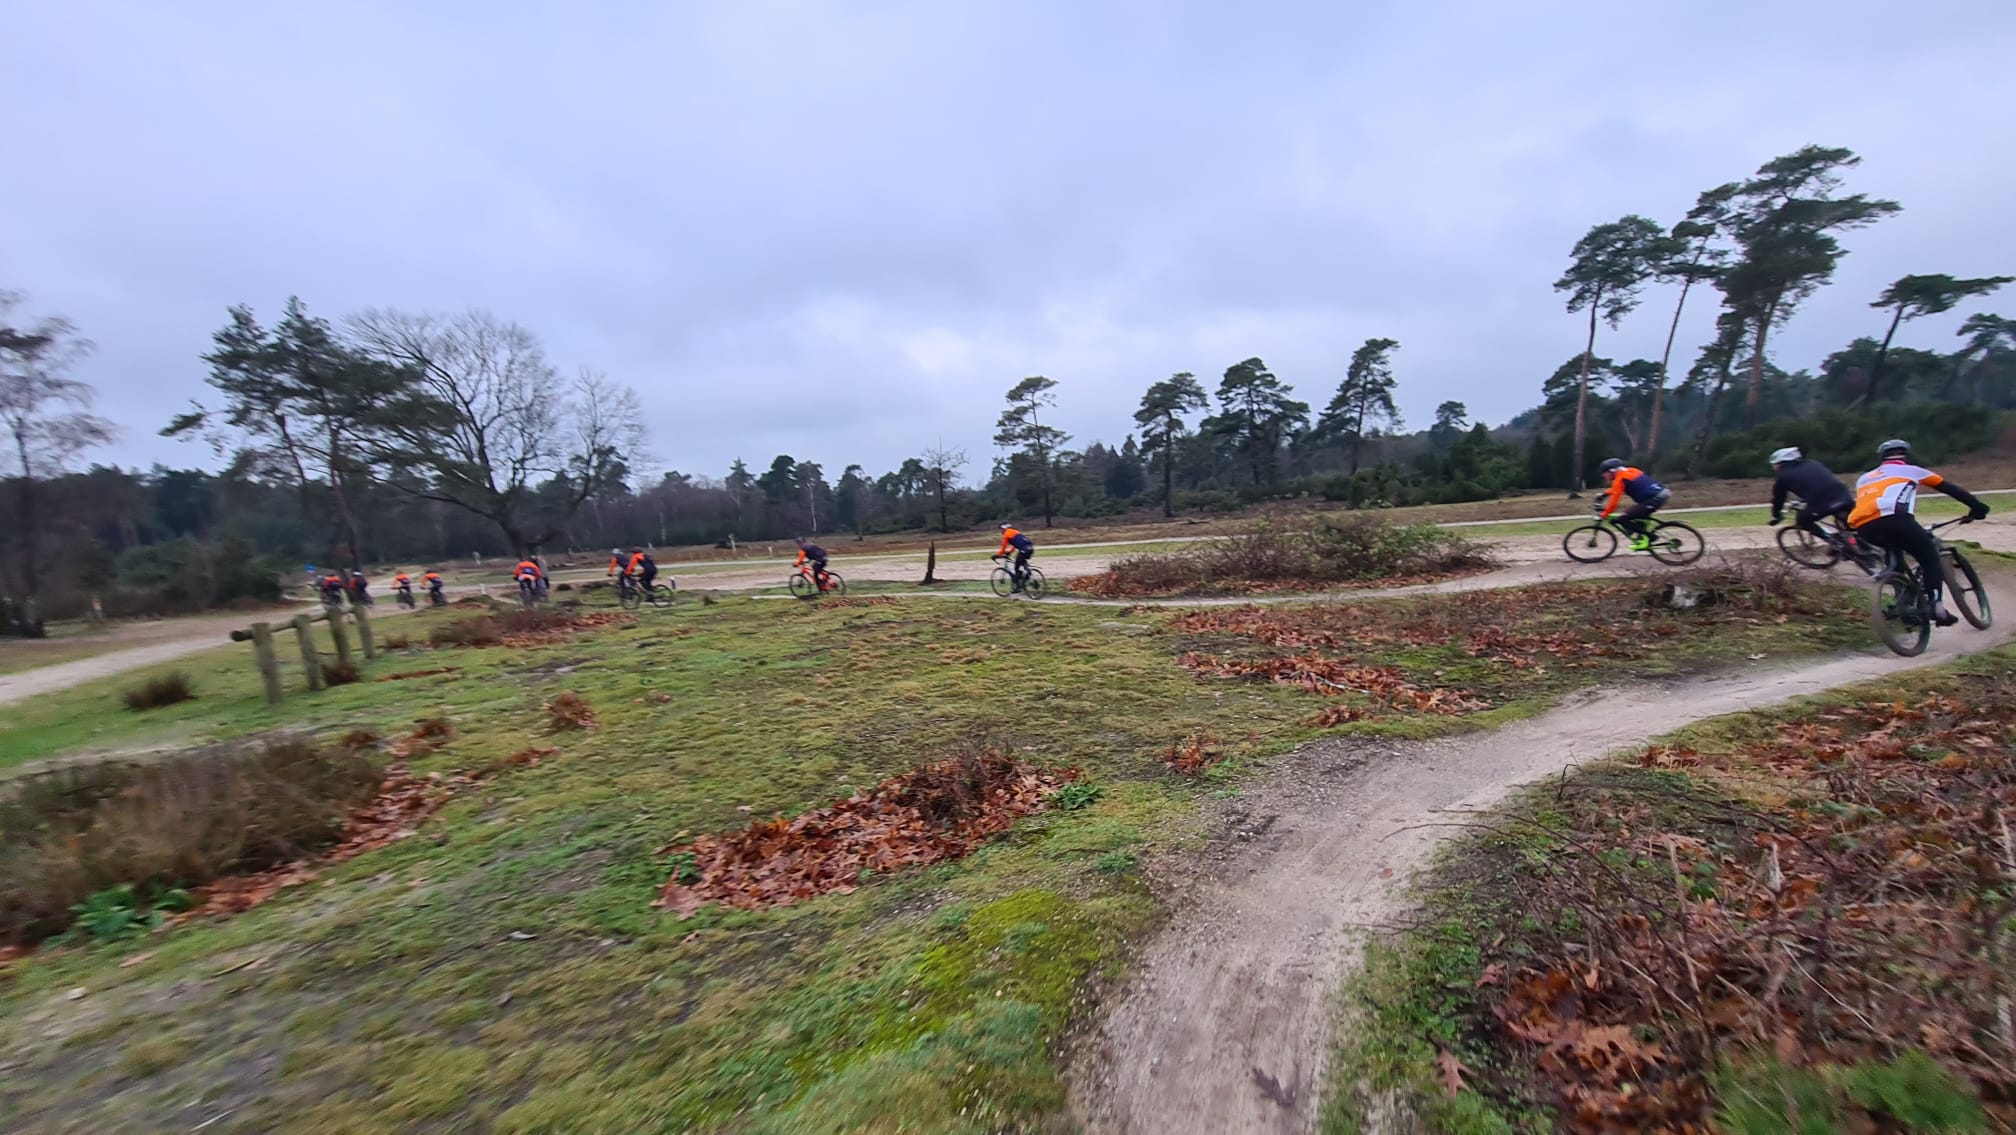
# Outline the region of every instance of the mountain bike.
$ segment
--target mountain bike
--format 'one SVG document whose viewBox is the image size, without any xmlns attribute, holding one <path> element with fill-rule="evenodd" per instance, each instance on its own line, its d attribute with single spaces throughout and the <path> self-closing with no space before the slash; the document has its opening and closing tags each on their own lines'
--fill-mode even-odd
<svg viewBox="0 0 2016 1135">
<path fill-rule="evenodd" d="M 398 605 L 410 609 L 417 607 L 416 599 L 410 587 L 395 588 L 395 594 Z"/>
<path fill-rule="evenodd" d="M 545 581 L 526 578 L 521 578 L 517 581 L 520 601 L 523 606 L 527 608 L 535 607 L 545 598 L 546 586 Z"/>
<path fill-rule="evenodd" d="M 789 579 L 787 585 L 792 595 L 801 599 L 813 599 L 822 594 L 845 595 L 846 583 L 839 574 L 829 569 L 823 572 L 823 584 L 815 580 L 812 567 L 809 563 L 800 567 Z"/>
<path fill-rule="evenodd" d="M 1674 566 L 1689 564 L 1701 558 L 1705 551 L 1705 543 L 1699 532 L 1684 522 L 1650 519 L 1642 522 L 1649 537 L 1649 545 L 1642 550 L 1660 562 Z M 1563 549 L 1570 559 L 1583 563 L 1597 563 L 1609 558 L 1618 551 L 1620 533 L 1628 534 L 1616 520 L 1599 518 L 1590 523 L 1573 529 L 1563 537 Z"/>
<path fill-rule="evenodd" d="M 1925 651 L 1934 623 L 1934 606 L 1916 561 L 1893 549 L 1885 549 L 1885 569 L 1877 574 L 1871 598 L 1872 621 L 1881 640 L 1892 652 L 1909 658 Z M 1992 626 L 1992 608 L 1977 572 L 1959 551 L 1945 544 L 1937 535 L 1940 529 L 1972 521 L 1968 516 L 1930 526 L 1946 578 L 1946 593 L 1961 617 L 1978 630 Z"/>
<path fill-rule="evenodd" d="M 431 606 L 444 606 L 448 604 L 443 589 L 439 587 L 430 587 L 428 592 Z"/>
<path fill-rule="evenodd" d="M 1016 572 L 1011 566 L 1011 557 L 1004 555 L 990 556 L 997 564 L 990 575 L 990 584 L 995 594 L 1005 597 L 1015 594 Z M 1032 565 L 1025 565 L 1022 569 L 1022 592 L 1032 598 L 1041 598 L 1045 584 L 1043 572 Z"/>
<path fill-rule="evenodd" d="M 628 576 L 618 576 L 618 597 L 620 606 L 627 610 L 635 610 L 647 602 L 656 607 L 670 607 L 675 599 L 676 581 L 655 582 L 647 589 L 638 581 Z"/>
<path fill-rule="evenodd" d="M 1796 563 L 1817 570 L 1826 570 L 1843 561 L 1854 564 L 1872 578 L 1884 570 L 1885 561 L 1881 551 L 1856 539 L 1846 527 L 1830 517 L 1817 517 L 1804 523 L 1804 502 L 1791 503 L 1792 522 L 1777 531 L 1776 542 L 1781 551 Z"/>
</svg>

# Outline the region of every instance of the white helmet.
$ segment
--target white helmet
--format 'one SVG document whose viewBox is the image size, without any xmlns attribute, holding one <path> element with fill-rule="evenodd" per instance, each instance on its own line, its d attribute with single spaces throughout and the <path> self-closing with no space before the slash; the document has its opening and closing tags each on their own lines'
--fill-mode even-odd
<svg viewBox="0 0 2016 1135">
<path fill-rule="evenodd" d="M 1801 451 L 1798 447 L 1784 447 L 1773 452 L 1770 457 L 1770 463 L 1775 466 L 1780 464 L 1799 461 L 1804 457 Z"/>
<path fill-rule="evenodd" d="M 1005 531 L 1012 527 L 1011 523 L 1004 522 L 998 525 L 998 530 Z"/>
<path fill-rule="evenodd" d="M 621 548 L 612 548 L 612 556 L 620 556 L 622 552 Z"/>
</svg>

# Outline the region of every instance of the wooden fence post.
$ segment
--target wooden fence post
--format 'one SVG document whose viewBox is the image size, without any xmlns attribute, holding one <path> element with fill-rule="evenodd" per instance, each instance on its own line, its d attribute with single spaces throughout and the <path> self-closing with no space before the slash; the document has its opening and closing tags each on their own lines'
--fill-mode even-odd
<svg viewBox="0 0 2016 1135">
<path fill-rule="evenodd" d="M 311 617 L 306 613 L 297 615 L 293 621 L 309 689 L 315 691 L 324 689 L 325 685 L 317 651 L 313 641 Z"/>
<path fill-rule="evenodd" d="M 343 620 L 343 613 L 340 609 L 330 610 L 328 621 L 338 658 L 338 664 L 347 667 L 353 666 L 351 648 L 347 632 Z"/>
<path fill-rule="evenodd" d="M 256 660 L 268 704 L 279 704 L 284 696 L 277 659 L 275 657 L 270 624 L 262 621 L 253 623 L 251 631 Z"/>
<path fill-rule="evenodd" d="M 368 618 L 367 609 L 361 606 L 353 606 L 352 610 L 355 616 L 358 635 L 363 655 L 366 660 L 376 659 L 376 652 L 373 631 Z"/>
</svg>

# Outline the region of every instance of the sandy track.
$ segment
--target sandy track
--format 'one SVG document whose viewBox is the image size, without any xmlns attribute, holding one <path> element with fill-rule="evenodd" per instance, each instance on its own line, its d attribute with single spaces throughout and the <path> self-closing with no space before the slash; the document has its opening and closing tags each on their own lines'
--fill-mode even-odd
<svg viewBox="0 0 2016 1135">
<path fill-rule="evenodd" d="M 1424 743 L 1393 744 L 1349 739 L 1305 745 L 1223 810 L 1218 863 L 1174 899 L 1179 913 L 1146 950 L 1130 981 L 1091 1035 L 1073 1078 L 1074 1109 L 1092 1132 L 1114 1135 L 1306 1133 L 1314 1123 L 1331 1036 L 1332 995 L 1357 958 L 1363 935 L 1404 913 L 1406 880 L 1467 811 L 1493 806 L 1514 788 L 1710 716 L 1773 705 L 1863 679 L 1944 662 L 2009 640 L 2006 624 L 1988 631 L 1941 630 L 1926 654 L 1912 661 L 1870 652 L 1795 666 L 1758 666 L 1725 676 L 1581 696 L 1540 717 L 1482 734 Z M 1993 580 L 1998 591 L 2016 582 L 2004 572 Z"/>
</svg>

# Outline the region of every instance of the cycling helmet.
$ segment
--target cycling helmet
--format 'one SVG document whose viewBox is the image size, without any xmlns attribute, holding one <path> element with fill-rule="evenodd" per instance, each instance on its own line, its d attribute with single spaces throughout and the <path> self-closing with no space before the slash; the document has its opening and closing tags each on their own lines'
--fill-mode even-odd
<svg viewBox="0 0 2016 1135">
<path fill-rule="evenodd" d="M 1798 447 L 1784 447 L 1773 452 L 1770 456 L 1770 463 L 1775 466 L 1780 464 L 1799 461 L 1804 457 L 1801 451 Z"/>
<path fill-rule="evenodd" d="M 1600 467 L 1601 471 L 1605 473 L 1609 473 L 1623 468 L 1625 463 L 1620 459 L 1612 457 L 1603 461 Z"/>
<path fill-rule="evenodd" d="M 622 553 L 622 548 L 612 548 L 612 555 L 620 556 Z"/>
<path fill-rule="evenodd" d="M 1009 523 L 1004 522 L 998 525 L 998 529 L 1002 531 L 1008 530 L 1012 525 Z"/>
<path fill-rule="evenodd" d="M 1879 458 L 1887 458 L 1893 455 L 1901 455 L 1908 456 L 1910 452 L 1910 444 L 1905 440 L 1892 438 L 1883 442 L 1878 447 Z"/>
</svg>

